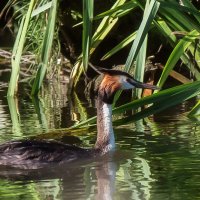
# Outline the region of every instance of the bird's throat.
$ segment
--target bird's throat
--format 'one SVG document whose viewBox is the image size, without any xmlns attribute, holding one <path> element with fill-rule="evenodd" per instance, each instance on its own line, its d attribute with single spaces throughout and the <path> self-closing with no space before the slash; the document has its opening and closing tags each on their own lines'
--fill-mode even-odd
<svg viewBox="0 0 200 200">
<path fill-rule="evenodd" d="M 100 150 L 101 153 L 104 154 L 110 151 L 114 150 L 115 146 L 115 141 L 112 123 L 112 105 L 104 102 L 99 98 L 97 100 L 97 140 L 95 146 L 96 149 Z"/>
</svg>

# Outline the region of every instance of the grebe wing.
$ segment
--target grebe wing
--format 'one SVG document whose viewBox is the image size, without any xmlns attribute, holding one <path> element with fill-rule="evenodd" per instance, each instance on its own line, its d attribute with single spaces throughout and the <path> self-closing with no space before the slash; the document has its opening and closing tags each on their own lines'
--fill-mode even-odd
<svg viewBox="0 0 200 200">
<path fill-rule="evenodd" d="M 72 145 L 68 145 L 60 142 L 52 141 L 48 141 L 28 140 L 25 140 L 21 141 L 13 141 L 5 143 L 0 145 L 0 165 L 10 165 L 13 167 L 18 167 L 22 165 L 27 165 L 26 169 L 27 168 L 37 168 L 44 165 L 52 163 L 57 163 L 70 162 L 75 160 L 79 158 L 83 158 L 89 156 L 90 152 L 90 150 L 80 148 Z M 31 165 L 33 166 L 28 166 Z"/>
</svg>

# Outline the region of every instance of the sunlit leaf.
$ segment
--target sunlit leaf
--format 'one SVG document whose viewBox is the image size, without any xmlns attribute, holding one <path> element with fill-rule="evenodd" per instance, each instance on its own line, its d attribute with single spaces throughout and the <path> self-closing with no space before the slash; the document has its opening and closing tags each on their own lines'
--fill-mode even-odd
<svg viewBox="0 0 200 200">
<path fill-rule="evenodd" d="M 142 82 L 143 82 L 144 77 L 144 73 L 146 64 L 147 42 L 148 34 L 146 34 L 146 37 L 145 37 L 143 42 L 141 46 L 137 56 L 136 59 L 135 67 L 134 72 L 134 78 L 139 81 Z M 135 97 L 140 98 L 141 98 L 141 94 L 142 94 L 141 90 L 137 89 L 136 90 L 134 94 Z M 146 1 L 146 3 L 144 13 L 144 19 L 146 14 L 147 14 L 147 10 L 149 6 L 149 1 Z"/>
<path fill-rule="evenodd" d="M 169 75 L 175 79 L 179 81 L 179 82 L 184 84 L 192 82 L 192 80 L 191 80 L 179 73 L 173 70 L 171 70 Z M 159 67 L 162 71 L 164 68 L 162 65 L 158 64 L 157 63 L 158 69 Z"/>
<path fill-rule="evenodd" d="M 168 24 L 175 30 L 184 31 L 188 32 L 194 29 L 200 30 L 199 23 L 198 23 L 190 17 L 189 18 L 188 14 L 176 9 L 176 10 L 174 9 L 162 7 L 160 7 L 159 14 L 166 22 L 170 22 Z"/>
<path fill-rule="evenodd" d="M 131 67 L 133 64 L 133 62 L 136 57 L 138 53 L 142 43 L 148 31 L 153 20 L 156 15 L 157 12 L 159 8 L 159 4 L 157 1 L 153 0 L 152 0 L 149 5 L 145 12 L 143 19 L 137 33 L 136 38 L 134 41 L 127 59 L 125 66 L 125 71 L 129 71 Z"/>
<path fill-rule="evenodd" d="M 34 10 L 33 11 L 31 15 L 31 17 L 32 17 L 36 16 L 45 11 L 49 9 L 49 7 L 50 9 L 52 5 L 52 1 L 47 3 L 46 4 L 39 7 Z"/>
<path fill-rule="evenodd" d="M 170 8 L 175 10 L 176 12 L 177 10 L 182 11 L 188 13 L 189 13 L 195 16 L 198 21 L 199 21 L 200 17 L 200 13 L 199 12 L 193 5 L 190 1 L 186 0 L 182 0 L 182 3 L 185 5 L 180 5 L 180 4 L 174 1 L 175 2 L 169 1 L 171 2 L 162 0 L 156 0 L 160 2 L 161 6 L 161 7 L 166 8 Z"/>
<path fill-rule="evenodd" d="M 146 63 L 146 58 L 147 42 L 147 36 L 146 36 L 141 47 L 139 52 L 136 58 L 135 72 L 134 75 L 135 79 L 141 81 L 139 82 L 143 82 L 145 69 Z M 141 98 L 141 94 L 142 94 L 141 90 L 137 89 L 136 88 L 135 95 L 137 98 Z"/>
<path fill-rule="evenodd" d="M 47 68 L 48 63 L 50 56 L 53 42 L 54 34 L 56 19 L 58 3 L 58 0 L 53 0 L 52 2 L 52 6 L 49 13 L 47 28 L 45 33 L 45 37 L 43 41 L 43 44 L 41 52 L 41 61 L 38 67 L 37 73 L 34 82 L 31 93 L 31 95 L 34 95 L 38 93 L 42 85 L 43 79 L 44 79 Z"/>
<path fill-rule="evenodd" d="M 199 116 L 200 114 L 200 101 L 198 101 L 198 102 L 192 109 L 189 114 L 189 116 Z"/>
<path fill-rule="evenodd" d="M 181 39 L 172 52 L 169 57 L 166 64 L 161 76 L 158 82 L 158 84 L 161 88 L 162 87 L 168 76 L 170 72 L 174 67 L 177 62 L 192 42 L 193 41 L 198 37 L 199 37 L 199 32 L 195 30 L 192 31 L 182 39 Z"/>
<path fill-rule="evenodd" d="M 194 6 L 190 0 L 182 0 L 182 3 L 185 7 L 190 9 L 190 11 L 189 11 L 191 15 L 195 15 L 194 16 L 200 24 L 200 15 L 199 10 L 196 10 L 198 9 Z"/>
<path fill-rule="evenodd" d="M 132 42 L 136 37 L 137 32 L 135 32 L 131 34 L 121 42 L 108 52 L 101 58 L 101 60 L 105 60 L 109 58 L 117 52 L 119 51 L 126 46 Z"/>
<path fill-rule="evenodd" d="M 129 110 L 134 110 L 145 105 L 152 104 L 154 104 L 147 108 L 146 108 L 132 116 L 131 116 L 118 120 L 115 121 L 115 124 L 120 125 L 118 124 L 123 124 L 138 120 L 156 113 L 160 112 L 164 110 L 180 103 L 193 97 L 194 97 L 200 93 L 200 80 L 195 82 L 178 86 L 168 89 L 159 92 L 150 96 L 137 100 L 131 102 L 123 105 L 117 108 L 113 109 L 113 114 L 118 114 L 123 113 Z M 93 117 L 76 125 L 70 128 L 76 128 L 81 127 L 92 124 L 96 121 L 96 117 Z"/>
<path fill-rule="evenodd" d="M 92 38 L 91 44 L 90 55 L 91 56 L 99 45 L 110 32 L 111 30 L 114 26 L 117 23 L 118 19 L 117 17 L 113 18 L 112 14 L 111 16 L 107 16 L 103 18 L 101 22 L 97 28 Z M 78 59 L 70 75 L 70 88 L 76 87 L 76 86 L 78 82 L 79 78 L 83 71 L 83 67 L 82 54 L 81 54 Z M 125 2 L 125 0 L 117 0 L 111 9 L 115 9 L 114 8 L 124 4 Z M 115 15 L 114 13 L 113 15 Z"/>
<path fill-rule="evenodd" d="M 8 91 L 7 96 L 14 96 L 17 90 L 18 80 L 20 68 L 20 62 L 24 45 L 26 38 L 26 34 L 28 29 L 28 25 L 30 20 L 32 11 L 35 3 L 35 0 L 31 0 L 28 10 L 25 17 L 23 18 L 22 19 L 18 35 L 14 46 L 13 53 L 16 54 L 12 56 L 12 71 L 10 79 Z"/>
<path fill-rule="evenodd" d="M 132 46 L 125 64 L 125 71 L 129 72 L 132 67 L 134 67 L 134 61 L 139 51 L 144 40 L 154 19 L 159 8 L 160 3 L 154 0 L 152 0 L 148 6 L 146 6 L 146 7 L 143 19 L 137 32 L 136 38 L 134 41 Z M 119 97 L 121 93 L 121 91 L 119 91 L 116 95 L 114 101 L 113 108 L 115 105 L 115 104 Z M 146 2 L 147 4 L 149 3 L 147 2 Z"/>
<path fill-rule="evenodd" d="M 133 121 L 137 121 L 138 120 L 160 112 L 166 109 L 178 104 L 195 96 L 200 93 L 200 83 L 199 81 L 197 82 L 185 85 L 178 86 L 174 88 L 173 88 L 160 92 L 160 98 L 158 95 L 157 98 L 153 95 L 151 96 L 155 97 L 155 103 L 147 108 L 146 108 L 132 116 L 124 118 L 125 119 L 116 120 L 115 124 L 122 124 L 129 123 Z"/>
<path fill-rule="evenodd" d="M 22 136 L 21 125 L 20 118 L 20 114 L 17 107 L 17 101 L 19 101 L 15 98 L 9 96 L 7 97 L 8 105 L 9 109 L 12 123 L 12 131 L 14 135 L 15 133 L 15 136 Z"/>
<path fill-rule="evenodd" d="M 115 17 L 119 17 L 124 15 L 124 13 L 130 12 L 132 10 L 137 7 L 138 7 L 138 6 L 134 0 L 128 2 L 113 8 L 98 15 L 94 17 L 94 20 L 96 20 L 104 17 L 113 15 L 114 13 Z"/>
<path fill-rule="evenodd" d="M 83 63 L 83 68 L 86 73 L 88 65 L 90 49 L 91 44 L 92 30 L 93 12 L 94 2 L 93 0 L 87 1 L 83 0 L 83 26 L 82 41 L 82 45 Z"/>
</svg>

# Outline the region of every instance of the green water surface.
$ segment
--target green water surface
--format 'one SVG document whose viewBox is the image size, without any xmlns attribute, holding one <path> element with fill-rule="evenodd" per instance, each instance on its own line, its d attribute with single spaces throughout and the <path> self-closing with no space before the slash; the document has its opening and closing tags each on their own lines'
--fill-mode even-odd
<svg viewBox="0 0 200 200">
<path fill-rule="evenodd" d="M 136 122 L 129 125 L 119 127 L 115 127 L 116 147 L 116 152 L 103 158 L 84 162 L 78 162 L 71 165 L 55 166 L 44 169 L 34 170 L 30 170 L 10 169 L 6 167 L 0 167 L 0 200 L 27 200 L 72 199 L 138 199 L 143 200 L 184 199 L 200 199 L 200 128 L 198 122 L 187 118 L 187 111 L 191 106 L 191 102 L 187 102 L 154 116 L 151 116 L 148 120 Z M 95 142 L 96 134 L 96 128 L 71 133 L 55 131 L 58 129 L 68 127 L 79 121 L 95 115 L 95 109 L 94 104 L 88 99 L 83 101 L 78 95 L 67 97 L 67 91 L 61 87 L 56 88 L 50 86 L 46 92 L 43 92 L 40 99 L 32 99 L 26 94 L 26 90 L 23 89 L 18 98 L 13 100 L 7 100 L 6 95 L 6 87 L 0 88 L 0 142 L 30 137 L 46 138 L 49 139 L 53 138 L 57 140 L 81 146 L 92 147 Z"/>
</svg>

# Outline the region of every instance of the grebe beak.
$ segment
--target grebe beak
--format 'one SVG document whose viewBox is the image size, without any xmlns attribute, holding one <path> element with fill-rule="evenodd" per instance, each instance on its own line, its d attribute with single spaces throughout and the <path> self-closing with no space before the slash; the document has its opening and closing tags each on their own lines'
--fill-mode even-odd
<svg viewBox="0 0 200 200">
<path fill-rule="evenodd" d="M 156 90 L 160 90 L 160 88 L 154 85 L 150 85 L 150 84 L 143 83 L 134 79 L 128 79 L 127 81 L 132 85 L 137 88 L 149 89 Z"/>
</svg>

